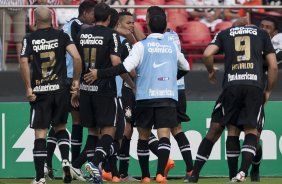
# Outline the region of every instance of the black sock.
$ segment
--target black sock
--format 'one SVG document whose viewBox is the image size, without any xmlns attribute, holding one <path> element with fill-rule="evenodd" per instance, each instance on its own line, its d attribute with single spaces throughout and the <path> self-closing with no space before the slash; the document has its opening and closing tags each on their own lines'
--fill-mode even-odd
<svg viewBox="0 0 282 184">
<path fill-rule="evenodd" d="M 149 148 L 151 152 L 157 156 L 159 155 L 157 155 L 158 153 L 158 149 L 159 141 L 155 136 L 153 133 L 151 133 L 148 144 L 149 144 Z"/>
<path fill-rule="evenodd" d="M 103 166 L 102 167 L 105 172 L 111 172 L 111 168 L 109 160 L 109 158 L 106 158 L 103 162 Z"/>
<path fill-rule="evenodd" d="M 205 163 L 208 159 L 212 150 L 214 143 L 206 138 L 204 138 L 200 144 L 200 146 L 199 146 L 196 158 L 194 165 L 193 171 L 192 175 L 198 177 L 202 168 L 203 167 Z"/>
<path fill-rule="evenodd" d="M 110 154 L 111 144 L 112 146 L 113 138 L 109 135 L 106 134 L 101 137 L 101 138 L 98 142 L 95 152 L 95 157 L 93 157 L 92 162 L 95 166 L 98 166 L 100 163 L 101 162 L 106 158 L 106 156 Z"/>
<path fill-rule="evenodd" d="M 46 163 L 49 168 L 52 168 L 52 160 L 54 153 L 57 143 L 57 138 L 55 136 L 55 132 L 53 127 L 52 127 L 49 132 L 48 134 L 47 141 L 47 154 Z"/>
<path fill-rule="evenodd" d="M 56 137 L 58 142 L 59 149 L 61 154 L 62 160 L 69 160 L 69 154 L 70 144 L 69 135 L 67 131 L 66 130 L 62 130 L 56 133 Z"/>
<path fill-rule="evenodd" d="M 124 136 L 122 141 L 120 150 L 119 154 L 118 158 L 119 156 L 119 170 L 121 177 L 125 178 L 126 177 L 128 176 L 129 161 L 130 157 L 129 155 L 130 145 L 130 141 L 131 141 L 129 138 L 128 140 L 126 136 Z"/>
<path fill-rule="evenodd" d="M 38 181 L 42 178 L 44 178 L 44 166 L 45 160 L 47 156 L 46 140 L 44 139 L 35 139 L 34 144 L 33 155 L 35 167 L 36 173 L 36 181 Z"/>
<path fill-rule="evenodd" d="M 98 136 L 96 136 L 88 135 L 88 136 L 85 147 L 86 149 L 86 153 L 88 162 L 92 161 L 95 153 L 95 150 L 99 141 L 99 140 Z"/>
<path fill-rule="evenodd" d="M 72 157 L 72 161 L 77 160 L 75 159 L 79 156 L 81 148 L 82 142 L 83 131 L 83 127 L 80 125 L 75 125 L 77 124 L 73 125 L 72 126 L 71 143 L 71 149 Z"/>
<path fill-rule="evenodd" d="M 193 164 L 191 152 L 190 144 L 188 140 L 188 139 L 183 132 L 181 132 L 174 136 L 174 137 L 178 144 L 179 150 L 180 148 L 181 153 L 186 165 L 186 172 L 191 172 L 189 171 L 193 170 Z"/>
<path fill-rule="evenodd" d="M 110 149 L 110 153 L 104 161 L 103 164 L 103 169 L 107 172 L 112 172 L 112 176 L 118 176 L 119 178 L 119 175 L 117 167 L 117 157 L 119 149 L 119 143 L 116 141 L 115 140 L 112 144 Z"/>
<path fill-rule="evenodd" d="M 242 159 L 241 164 L 240 171 L 243 171 L 246 175 L 248 172 L 248 170 L 252 161 L 254 156 L 255 156 L 256 150 L 257 140 L 257 136 L 253 134 L 247 134 L 246 136 L 245 134 L 245 138 L 241 151 L 242 155 Z"/>
<path fill-rule="evenodd" d="M 238 171 L 238 161 L 240 154 L 240 144 L 239 137 L 237 136 L 227 136 L 226 143 L 226 152 L 228 164 L 229 170 L 229 178 L 230 180 L 237 175 Z"/>
<path fill-rule="evenodd" d="M 260 143 L 258 143 L 256 151 L 256 155 L 254 157 L 252 161 L 252 170 L 258 170 L 260 166 L 260 164 L 262 157 L 262 148 Z"/>
<path fill-rule="evenodd" d="M 159 139 L 158 152 L 158 161 L 157 174 L 162 174 L 160 175 L 164 176 L 164 172 L 166 165 L 167 164 L 170 152 L 171 145 L 170 142 L 169 138 L 163 137 Z"/>
<path fill-rule="evenodd" d="M 149 166 L 149 158 L 150 154 L 149 151 L 148 140 L 140 140 L 139 138 L 137 148 L 137 153 L 140 166 L 142 174 L 142 178 L 149 177 L 150 177 Z"/>
<path fill-rule="evenodd" d="M 84 163 L 88 160 L 90 162 L 93 158 L 95 151 L 96 146 L 99 139 L 98 140 L 98 136 L 88 135 L 86 142 L 86 143 L 83 150 L 76 160 L 72 163 L 72 166 L 75 168 L 81 168 Z"/>
</svg>

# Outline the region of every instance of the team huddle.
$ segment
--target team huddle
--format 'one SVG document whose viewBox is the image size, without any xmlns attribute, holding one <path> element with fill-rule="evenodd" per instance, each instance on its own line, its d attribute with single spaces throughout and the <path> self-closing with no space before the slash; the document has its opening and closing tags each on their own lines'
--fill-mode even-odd
<svg viewBox="0 0 282 184">
<path fill-rule="evenodd" d="M 74 179 L 102 184 L 104 179 L 115 183 L 125 181 L 139 181 L 129 175 L 130 141 L 135 126 L 139 135 L 137 147 L 137 153 L 142 176 L 140 182 L 151 183 L 149 164 L 150 151 L 158 157 L 156 176 L 156 183 L 167 183 L 168 171 L 175 166 L 173 160 L 169 159 L 171 146 L 169 134 L 172 134 L 178 145 L 186 166 L 184 182 L 197 184 L 201 169 L 211 153 L 212 148 L 226 126 L 228 130 L 227 145 L 227 154 L 229 169 L 229 177 L 232 182 L 245 181 L 251 162 L 255 163 L 250 174 L 252 181 L 259 181 L 259 163 L 261 159 L 261 148 L 258 142 L 264 119 L 263 104 L 268 100 L 277 76 L 277 62 L 275 52 L 268 33 L 260 28 L 248 25 L 242 21 L 216 35 L 204 53 L 204 62 L 208 71 L 211 84 L 216 82 L 215 71 L 213 64 L 213 55 L 221 52 L 225 52 L 225 76 L 223 82 L 223 90 L 213 110 L 210 130 L 200 145 L 194 165 L 192 160 L 190 144 L 182 129 L 181 124 L 190 120 L 186 113 L 186 105 L 184 77 L 190 69 L 187 61 L 182 53 L 178 34 L 168 28 L 165 11 L 156 5 L 147 9 L 146 22 L 150 34 L 146 36 L 134 27 L 133 15 L 126 11 L 119 12 L 103 3 L 96 4 L 91 1 L 83 1 L 79 7 L 79 17 L 71 19 L 60 31 L 51 27 L 51 11 L 45 7 L 36 7 L 35 14 L 37 30 L 27 35 L 23 40 L 20 65 L 23 79 L 25 83 L 27 97 L 30 103 L 30 127 L 35 130 L 35 137 L 33 153 L 36 175 L 33 184 L 46 184 L 45 176 L 53 179 L 52 158 L 56 146 L 58 146 L 62 157 L 63 183 L 70 183 Z M 69 111 L 72 116 L 72 124 L 71 141 L 66 129 L 66 125 Z M 239 141 L 240 130 L 245 132 L 245 138 L 241 151 Z M 82 149 L 83 126 L 88 132 L 86 143 Z M 242 152 L 242 164 L 238 170 L 238 158 Z M 85 176 L 81 169 L 84 164 L 89 176 Z M 152 128 L 157 130 L 157 137 L 151 132 Z M 69 149 L 73 154 L 69 159 Z"/>
</svg>

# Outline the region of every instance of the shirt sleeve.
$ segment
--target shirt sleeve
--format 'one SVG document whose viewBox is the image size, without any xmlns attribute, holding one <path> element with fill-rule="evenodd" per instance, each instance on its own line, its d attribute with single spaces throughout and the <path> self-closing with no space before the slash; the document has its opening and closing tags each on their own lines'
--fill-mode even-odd
<svg viewBox="0 0 282 184">
<path fill-rule="evenodd" d="M 144 47 L 142 43 L 141 42 L 137 42 L 133 47 L 129 54 L 129 56 L 124 60 L 123 64 L 126 70 L 129 72 L 136 68 L 141 62 L 143 58 L 144 52 Z"/>
<path fill-rule="evenodd" d="M 112 35 L 110 41 L 110 53 L 111 55 L 115 55 L 120 56 L 120 46 L 121 44 L 119 36 L 116 32 L 112 32 Z"/>
<path fill-rule="evenodd" d="M 219 48 L 219 50 L 222 50 L 222 42 L 223 32 L 221 31 L 219 32 L 215 35 L 213 39 L 210 43 L 211 44 L 217 45 Z"/>
<path fill-rule="evenodd" d="M 62 31 L 62 35 L 63 45 L 66 47 L 71 44 L 73 44 L 73 40 L 72 39 L 69 35 L 70 34 L 65 33 L 67 32 Z"/>
<path fill-rule="evenodd" d="M 178 65 L 178 69 L 181 70 L 189 71 L 190 69 L 189 63 L 188 62 L 184 56 L 183 53 L 181 53 L 177 48 L 177 53 Z"/>
<path fill-rule="evenodd" d="M 20 57 L 26 57 L 30 58 L 29 57 L 32 53 L 32 46 L 30 42 L 29 44 L 29 36 L 25 36 L 22 42 L 22 47 Z"/>
</svg>

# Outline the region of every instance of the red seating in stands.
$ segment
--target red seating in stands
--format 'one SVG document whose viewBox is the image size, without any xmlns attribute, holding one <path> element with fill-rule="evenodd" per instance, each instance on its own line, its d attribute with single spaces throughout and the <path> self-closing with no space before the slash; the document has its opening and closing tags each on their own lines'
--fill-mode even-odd
<svg viewBox="0 0 282 184">
<path fill-rule="evenodd" d="M 152 5 L 164 5 L 165 4 L 165 0 L 136 0 L 135 3 L 137 5 L 142 5 L 140 4 L 145 5 L 145 4 Z"/>
<path fill-rule="evenodd" d="M 216 33 L 222 30 L 232 27 L 232 22 L 228 21 L 224 21 L 219 23 L 215 26 L 215 31 L 214 32 Z"/>
<path fill-rule="evenodd" d="M 180 26 L 188 22 L 188 18 L 187 14 L 177 13 L 170 13 L 168 14 L 167 15 L 167 21 L 170 22 L 171 22 L 177 26 Z"/>
<path fill-rule="evenodd" d="M 188 14 L 186 10 L 184 9 L 177 8 L 175 9 L 171 8 L 167 8 L 166 10 L 167 14 L 180 13 L 185 14 L 188 18 Z M 165 6 L 166 5 L 185 5 L 185 3 L 183 4 L 179 2 L 175 1 L 169 1 L 171 2 L 166 2 Z"/>
<path fill-rule="evenodd" d="M 274 11 L 266 11 L 265 14 L 277 16 L 282 16 L 282 14 L 278 12 Z"/>
<path fill-rule="evenodd" d="M 186 4 L 185 0 L 166 0 L 166 4 L 169 3 L 177 3 L 177 5 L 180 4 L 185 5 Z"/>
<path fill-rule="evenodd" d="M 136 17 L 137 19 L 141 19 L 145 20 L 146 14 L 147 12 L 147 8 L 138 8 L 136 9 L 135 10 Z M 146 1 L 136 1 L 136 5 L 152 5 L 150 6 L 155 5 L 151 3 Z"/>
<path fill-rule="evenodd" d="M 195 21 L 191 21 L 184 24 L 184 25 L 180 27 L 182 34 L 182 42 L 196 45 L 207 45 L 211 40 L 211 36 L 209 28 L 204 24 L 200 22 Z"/>
</svg>

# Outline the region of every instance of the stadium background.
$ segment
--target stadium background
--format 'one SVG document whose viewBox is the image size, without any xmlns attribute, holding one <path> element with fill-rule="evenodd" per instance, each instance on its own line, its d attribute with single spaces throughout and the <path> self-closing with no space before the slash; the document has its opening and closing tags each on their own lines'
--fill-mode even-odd
<svg viewBox="0 0 282 184">
<path fill-rule="evenodd" d="M 26 100 L 24 87 L 19 71 L 5 71 L 7 72 L 0 72 L 0 82 L 1 86 L 0 93 L 0 120 L 1 124 L 0 133 L 0 178 L 5 178 L 34 177 L 34 165 L 32 159 L 32 151 L 34 135 L 32 130 L 28 128 L 29 106 Z M 191 61 L 195 62 L 193 69 L 186 77 L 187 113 L 191 118 L 191 122 L 184 124 L 184 130 L 191 143 L 193 159 L 195 159 L 197 149 L 201 140 L 205 135 L 208 129 L 210 116 L 214 103 L 220 92 L 220 83 L 216 85 L 209 85 L 207 78 L 207 73 L 200 64 L 201 55 L 197 51 L 193 58 L 191 53 Z M 282 176 L 282 123 L 282 115 L 280 112 L 282 108 L 282 83 L 278 82 L 277 86 L 274 89 L 270 101 L 266 106 L 266 116 L 265 127 L 262 135 L 263 157 L 261 174 L 264 176 Z M 226 131 L 215 146 L 208 162 L 204 168 L 202 174 L 204 176 L 227 176 L 227 165 L 225 151 L 225 147 Z M 173 139 L 172 146 L 171 158 L 176 161 L 176 167 L 170 172 L 170 176 L 183 176 L 185 169 L 184 163 L 181 159 L 181 155 Z M 131 156 L 130 173 L 135 176 L 141 176 L 136 154 L 136 147 L 137 135 L 135 130 L 130 152 Z M 151 156 L 150 169 L 152 173 L 156 170 L 156 156 Z M 220 70 L 217 74 L 220 82 L 222 77 L 222 59 L 220 56 L 217 62 Z M 59 170 L 60 166 L 59 158 L 56 155 L 54 158 L 54 168 Z M 258 21 L 260 14 L 255 14 L 253 22 Z M 197 47 L 198 51 L 205 47 L 201 45 Z M 61 176 L 61 172 L 57 171 L 55 176 Z M 20 168 L 22 172 L 17 172 L 14 168 Z M 279 70 L 279 78 L 282 78 L 282 72 Z M 17 70 L 17 64 L 14 63 L 15 70 Z M 190 55 L 189 50 L 185 53 Z M 86 131 L 84 135 L 88 135 Z M 68 129 L 71 130 L 69 125 Z"/>
</svg>

